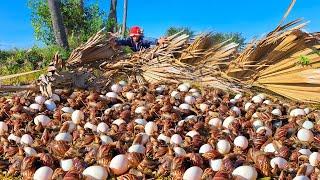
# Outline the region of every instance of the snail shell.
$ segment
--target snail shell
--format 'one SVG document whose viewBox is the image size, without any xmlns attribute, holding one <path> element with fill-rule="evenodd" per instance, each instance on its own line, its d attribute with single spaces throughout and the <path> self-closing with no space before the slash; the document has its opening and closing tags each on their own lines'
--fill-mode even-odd
<svg viewBox="0 0 320 180">
<path fill-rule="evenodd" d="M 24 147 L 24 151 L 27 157 L 28 156 L 35 156 L 37 153 L 33 148 L 29 147 Z"/>
<path fill-rule="evenodd" d="M 282 116 L 282 113 L 280 109 L 274 109 L 274 111 L 273 109 L 271 113 L 276 116 Z"/>
<path fill-rule="evenodd" d="M 308 129 L 313 129 L 314 125 L 314 123 L 308 120 L 306 121 L 302 124 L 302 126 L 303 128 Z"/>
<path fill-rule="evenodd" d="M 185 97 L 184 101 L 188 104 L 193 104 L 197 101 L 196 100 L 193 96 L 188 96 L 190 95 L 186 96 Z"/>
<path fill-rule="evenodd" d="M 226 118 L 223 122 L 222 126 L 226 128 L 228 128 L 231 123 L 235 120 L 235 117 L 231 116 L 230 116 Z"/>
<path fill-rule="evenodd" d="M 130 153 L 134 152 L 144 154 L 145 152 L 145 147 L 143 145 L 137 144 L 135 144 L 131 146 L 128 150 L 129 154 Z"/>
<path fill-rule="evenodd" d="M 72 137 L 70 133 L 60 133 L 56 135 L 55 138 L 56 141 L 62 141 L 71 142 L 73 138 Z"/>
<path fill-rule="evenodd" d="M 186 151 L 182 148 L 180 147 L 174 147 L 173 149 L 176 156 L 185 156 L 186 155 Z"/>
<path fill-rule="evenodd" d="M 63 111 L 63 112 L 72 114 L 74 111 L 74 109 L 70 107 L 64 107 L 60 109 Z"/>
<path fill-rule="evenodd" d="M 306 176 L 303 175 L 299 175 L 294 178 L 292 179 L 295 180 L 311 180 Z"/>
<path fill-rule="evenodd" d="M 253 102 L 257 104 L 259 104 L 263 102 L 263 99 L 259 96 L 254 96 L 252 99 Z"/>
<path fill-rule="evenodd" d="M 236 95 L 235 95 L 234 99 L 237 100 L 241 98 L 242 98 L 242 94 L 238 94 Z"/>
<path fill-rule="evenodd" d="M 245 107 L 245 111 L 248 111 L 251 105 L 254 105 L 250 102 L 247 102 L 244 107 Z"/>
</svg>

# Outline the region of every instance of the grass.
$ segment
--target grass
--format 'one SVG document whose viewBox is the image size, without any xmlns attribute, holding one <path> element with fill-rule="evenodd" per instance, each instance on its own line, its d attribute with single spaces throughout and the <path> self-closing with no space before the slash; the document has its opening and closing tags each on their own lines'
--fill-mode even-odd
<svg viewBox="0 0 320 180">
<path fill-rule="evenodd" d="M 33 81 L 39 78 L 40 75 L 46 72 L 46 70 L 45 69 L 36 72 L 25 75 L 21 75 L 16 77 L 10 77 L 6 78 L 6 76 L 0 77 L 0 79 L 5 78 L 2 80 L 0 80 L 0 84 L 5 85 L 24 85 L 29 84 Z"/>
<path fill-rule="evenodd" d="M 46 68 L 57 51 L 60 53 L 63 59 L 67 59 L 70 53 L 55 45 L 50 45 L 52 46 L 47 46 L 42 48 L 35 46 L 27 50 L 18 49 L 14 49 L 6 51 L 0 51 L 0 77 L 15 74 L 32 71 L 34 70 L 46 69 Z M 0 82 L 1 84 L 8 85 L 18 85 L 29 84 L 33 81 L 37 79 L 41 74 L 45 72 L 45 70 L 42 71 L 22 76 L 7 79 Z"/>
</svg>

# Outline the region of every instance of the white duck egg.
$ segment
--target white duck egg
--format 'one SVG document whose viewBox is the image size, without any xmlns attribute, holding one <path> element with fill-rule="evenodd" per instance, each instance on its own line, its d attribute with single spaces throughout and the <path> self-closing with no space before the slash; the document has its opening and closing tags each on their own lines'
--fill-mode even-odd
<svg viewBox="0 0 320 180">
<path fill-rule="evenodd" d="M 46 100 L 44 103 L 46 107 L 49 111 L 52 111 L 56 109 L 56 105 L 52 99 L 48 99 L 50 100 Z"/>
<path fill-rule="evenodd" d="M 47 166 L 43 166 L 36 170 L 33 176 L 33 179 L 36 180 L 51 180 L 53 174 L 53 170 L 49 167 Z"/>
<path fill-rule="evenodd" d="M 275 165 L 279 165 L 277 166 L 281 169 L 287 168 L 286 167 L 288 164 L 287 160 L 281 157 L 276 157 L 272 159 L 271 158 L 270 164 L 272 168 L 275 168 Z"/>
<path fill-rule="evenodd" d="M 183 180 L 200 180 L 203 173 L 203 171 L 200 167 L 194 166 L 189 168 L 185 171 L 185 172 L 183 176 Z"/>
<path fill-rule="evenodd" d="M 244 150 L 247 148 L 249 143 L 248 144 L 248 139 L 244 136 L 237 136 L 234 140 L 234 145 L 239 147 L 243 149 Z"/>
<path fill-rule="evenodd" d="M 173 134 L 175 135 L 172 135 L 170 139 L 170 143 L 173 144 L 179 145 L 183 143 L 182 137 L 178 134 Z"/>
<path fill-rule="evenodd" d="M 221 168 L 223 164 L 223 160 L 221 159 L 213 159 L 209 160 L 210 167 L 211 167 L 213 171 L 219 171 Z"/>
<path fill-rule="evenodd" d="M 237 168 L 233 170 L 232 175 L 234 177 L 236 177 L 240 179 L 252 180 L 256 180 L 258 176 L 258 174 L 255 168 L 251 166 L 241 166 L 237 167 Z"/>
<path fill-rule="evenodd" d="M 228 117 L 224 120 L 222 125 L 224 128 L 228 128 L 231 123 L 235 120 L 235 117 L 231 116 Z"/>
<path fill-rule="evenodd" d="M 201 146 L 199 150 L 199 153 L 202 154 L 206 153 L 212 150 L 213 149 L 211 145 L 209 144 L 205 144 Z"/>
<path fill-rule="evenodd" d="M 230 152 L 231 146 L 229 142 L 230 141 L 224 140 L 219 140 L 216 146 L 217 149 L 219 153 L 224 154 L 226 154 Z"/>
<path fill-rule="evenodd" d="M 211 126 L 216 127 L 218 128 L 221 127 L 222 123 L 222 120 L 218 118 L 214 118 L 212 119 L 207 123 Z"/>
<path fill-rule="evenodd" d="M 307 142 L 312 142 L 314 140 L 314 136 L 312 132 L 312 131 L 303 128 L 299 130 L 297 134 L 297 136 L 300 141 Z"/>
</svg>

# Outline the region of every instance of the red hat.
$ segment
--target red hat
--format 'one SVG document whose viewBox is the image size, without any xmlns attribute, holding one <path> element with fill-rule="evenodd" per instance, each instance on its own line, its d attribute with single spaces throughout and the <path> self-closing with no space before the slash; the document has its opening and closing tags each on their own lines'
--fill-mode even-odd
<svg viewBox="0 0 320 180">
<path fill-rule="evenodd" d="M 136 26 L 132 26 L 134 27 L 131 27 L 129 36 L 130 35 L 131 36 L 141 36 L 142 35 L 142 31 L 140 27 Z"/>
</svg>

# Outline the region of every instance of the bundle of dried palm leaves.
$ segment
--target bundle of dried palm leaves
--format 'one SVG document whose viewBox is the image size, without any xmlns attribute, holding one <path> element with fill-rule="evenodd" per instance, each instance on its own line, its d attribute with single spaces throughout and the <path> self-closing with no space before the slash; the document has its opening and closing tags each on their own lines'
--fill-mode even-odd
<svg viewBox="0 0 320 180">
<path fill-rule="evenodd" d="M 232 90 L 236 83 L 230 78 L 223 75 L 220 68 L 221 64 L 232 60 L 236 51 L 237 44 L 231 43 L 229 44 L 226 42 L 219 44 L 214 44 L 212 40 L 212 34 L 201 34 L 191 43 L 188 41 L 189 37 L 185 34 L 178 33 L 167 38 L 167 43 L 149 50 L 144 50 L 135 54 L 129 59 L 122 60 L 116 63 L 109 63 L 104 65 L 106 79 L 113 79 L 124 74 L 128 76 L 133 76 L 135 80 L 141 83 L 159 83 L 163 82 L 176 83 L 184 81 L 188 81 L 206 86 L 217 87 L 226 90 Z"/>
<path fill-rule="evenodd" d="M 305 23 L 301 23 L 301 20 L 297 20 L 277 28 L 266 36 L 249 44 L 245 49 L 229 66 L 227 72 L 228 75 L 241 80 L 245 83 L 267 89 L 291 99 L 308 102 L 320 102 L 320 56 L 319 52 L 320 47 L 317 35 L 304 32 L 300 29 L 305 26 Z"/>
<path fill-rule="evenodd" d="M 111 45 L 114 44 L 110 42 L 114 41 L 115 37 L 108 33 L 104 32 L 104 29 L 100 30 L 100 31 L 90 38 L 89 38 L 87 42 L 74 50 L 73 51 L 67 61 L 67 65 L 71 65 L 76 66 L 82 65 L 90 63 L 96 63 L 102 60 L 110 59 L 110 58 L 116 54 L 116 49 Z"/>
</svg>

